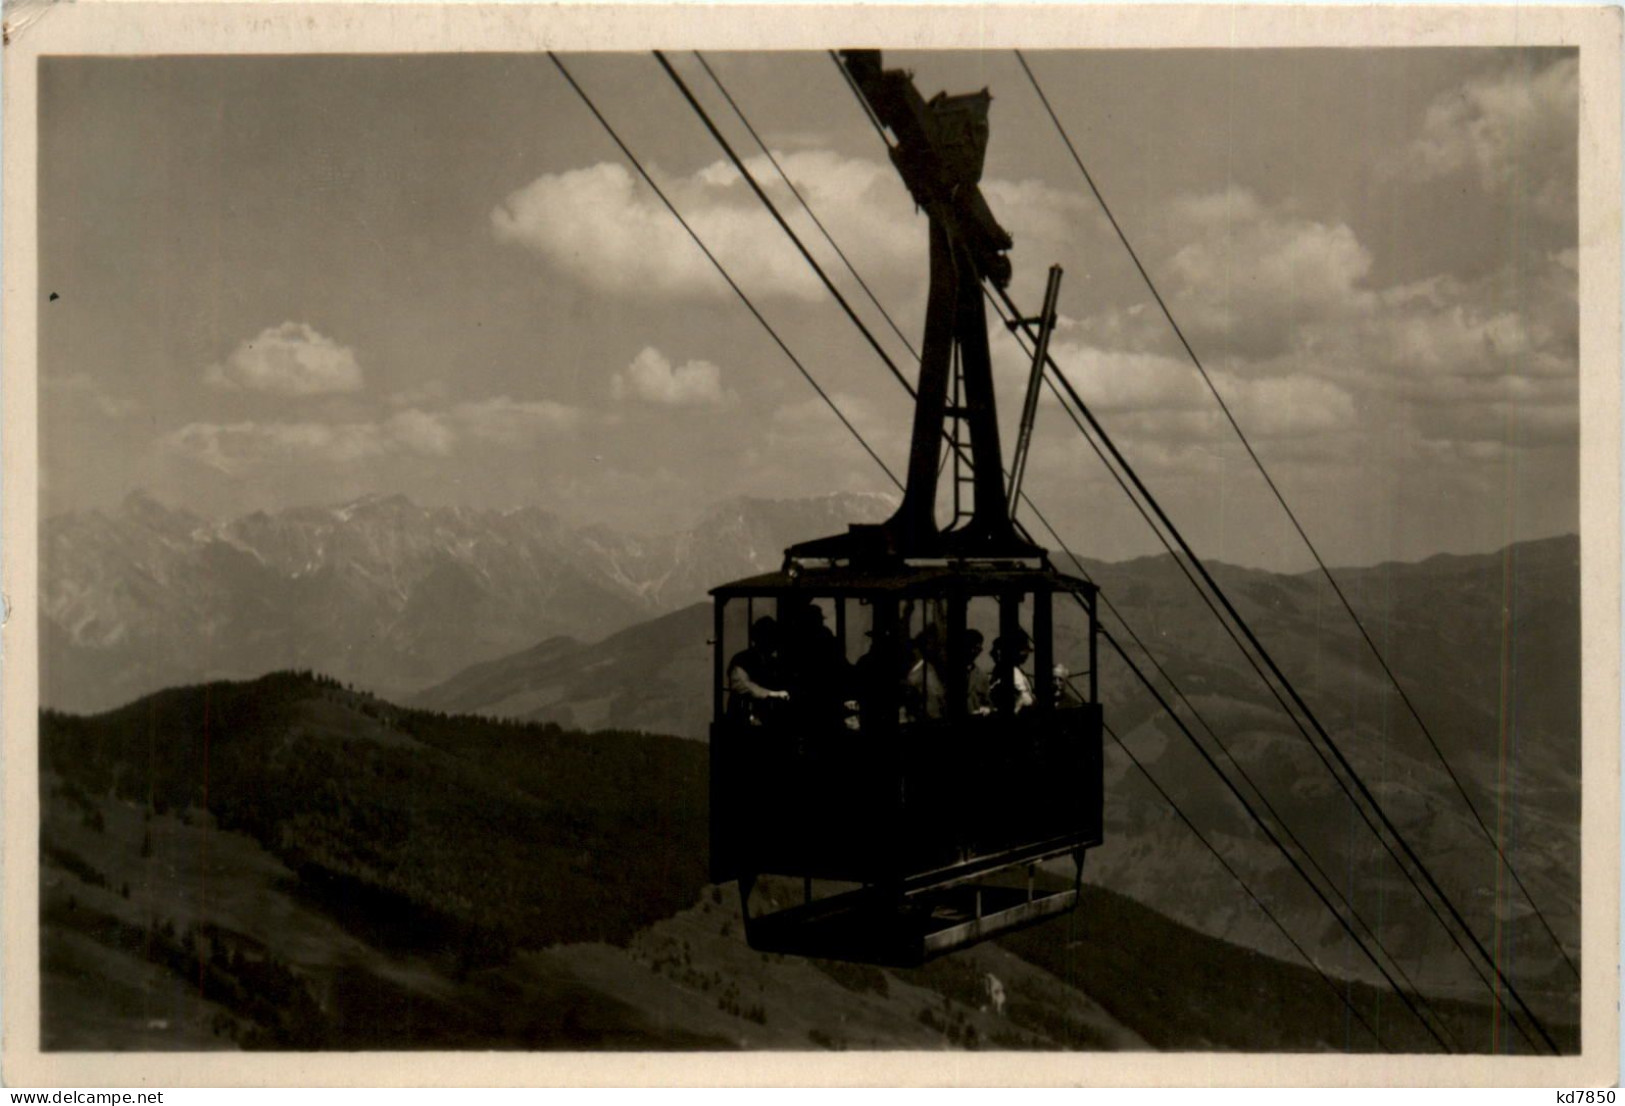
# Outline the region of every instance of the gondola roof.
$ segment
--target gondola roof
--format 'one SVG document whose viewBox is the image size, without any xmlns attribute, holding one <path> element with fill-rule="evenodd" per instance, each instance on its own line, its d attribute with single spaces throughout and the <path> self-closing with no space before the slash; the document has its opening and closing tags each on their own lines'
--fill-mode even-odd
<svg viewBox="0 0 1625 1106">
<path fill-rule="evenodd" d="M 1093 596 L 1096 585 L 1050 568 L 957 562 L 925 565 L 900 563 L 878 566 L 837 565 L 825 568 L 806 567 L 763 574 L 735 581 L 711 589 L 710 595 L 724 599 L 740 596 L 785 595 L 832 596 L 846 594 L 938 595 L 950 590 L 970 594 L 994 594 L 1012 590 L 1033 591 L 1037 586 L 1044 590 Z"/>
</svg>

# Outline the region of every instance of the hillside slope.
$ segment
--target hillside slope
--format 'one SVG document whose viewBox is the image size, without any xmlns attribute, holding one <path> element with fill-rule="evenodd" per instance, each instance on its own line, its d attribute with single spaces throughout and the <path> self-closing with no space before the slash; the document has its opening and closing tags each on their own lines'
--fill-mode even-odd
<svg viewBox="0 0 1625 1106">
<path fill-rule="evenodd" d="M 586 734 L 400 709 L 317 676 L 278 674 L 248 683 L 173 689 L 97 717 L 42 715 L 42 949 L 44 1038 L 47 1048 L 931 1048 L 935 1047 L 1367 1049 L 1374 1043 L 1350 1033 L 1342 1004 L 1309 970 L 1199 935 L 1109 891 L 1091 889 L 1079 914 L 907 973 L 757 954 L 744 945 L 734 891 L 704 884 L 704 746 L 694 742 L 617 732 Z M 1490 1025 L 1484 1007 L 1443 1004 L 1452 1023 Z M 1390 997 L 1356 983 L 1350 992 L 1369 1017 Z M 1401 1030 L 1389 1047 L 1428 1047 Z"/>
<path fill-rule="evenodd" d="M 1485 823 L 1492 827 L 1572 960 L 1579 951 L 1579 643 L 1578 542 L 1562 538 L 1513 546 L 1498 554 L 1337 572 L 1343 587 Z M 1572 1016 L 1578 985 L 1530 907 L 1512 884 L 1432 747 L 1323 582 L 1314 576 L 1284 577 L 1225 567 L 1215 573 L 1348 759 L 1489 947 L 1497 944 L 1537 1006 L 1553 1016 Z M 1338 887 L 1405 957 L 1419 985 L 1442 993 L 1485 994 L 1469 964 L 1359 816 L 1311 743 L 1290 721 L 1168 560 L 1102 567 L 1097 577 L 1192 702 L 1181 714 L 1216 759 L 1229 765 L 1215 733 L 1327 871 L 1341 873 Z M 1107 716 L 1140 760 L 1175 792 L 1249 880 L 1270 890 L 1298 931 L 1318 934 L 1314 948 L 1341 972 L 1375 977 L 1277 854 L 1120 663 L 1102 666 Z M 1282 955 L 1282 944 L 1258 914 L 1233 905 L 1229 879 L 1120 755 L 1108 762 L 1108 836 L 1128 847 L 1100 850 L 1094 872 L 1102 882 L 1217 935 Z M 1180 872 L 1187 894 L 1170 894 L 1168 871 Z"/>
<path fill-rule="evenodd" d="M 710 714 L 711 650 L 708 643 L 713 624 L 710 605 L 701 603 L 624 630 L 589 646 L 566 638 L 549 639 L 529 650 L 472 667 L 408 700 L 413 707 L 548 722 L 579 728 L 609 727 L 648 730 L 698 738 L 705 736 Z"/>
</svg>

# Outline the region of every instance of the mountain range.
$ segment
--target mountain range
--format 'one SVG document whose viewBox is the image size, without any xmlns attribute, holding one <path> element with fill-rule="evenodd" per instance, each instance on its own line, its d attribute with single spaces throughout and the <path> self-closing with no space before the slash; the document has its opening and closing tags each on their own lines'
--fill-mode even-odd
<svg viewBox="0 0 1625 1106">
<path fill-rule="evenodd" d="M 1344 977 L 1379 983 L 1380 975 L 1201 759 L 1199 745 L 1278 832 L 1296 839 L 1321 868 L 1316 882 L 1374 926 L 1419 989 L 1473 999 L 1484 989 L 1455 943 L 1349 801 L 1315 725 L 1327 732 L 1468 919 L 1541 1011 L 1560 1021 L 1574 1017 L 1579 936 L 1579 542 L 1571 536 L 1516 544 L 1498 552 L 1334 571 L 1335 579 L 1396 677 L 1391 683 L 1320 574 L 1284 575 L 1222 565 L 1209 567 L 1316 715 L 1299 729 L 1167 557 L 1082 565 L 1111 604 L 1103 622 L 1176 709 L 1188 736 L 1113 655 L 1103 656 L 1098 677 L 1108 722 L 1123 745 L 1107 740 L 1107 844 L 1090 854 L 1087 880 L 1207 935 L 1288 961 L 1297 955 L 1207 850 L 1216 847 L 1321 963 Z M 396 496 L 212 521 L 135 495 L 116 510 L 51 518 L 42 533 L 44 703 L 63 710 L 99 710 L 157 688 L 296 666 L 396 698 L 432 715 L 479 715 L 514 722 L 705 737 L 711 652 L 706 586 L 777 566 L 784 545 L 884 513 L 882 499 L 740 500 L 720 506 L 690 531 L 655 540 L 567 526 L 547 513 L 425 509 Z M 1057 614 L 1058 651 L 1076 670 L 1082 620 Z M 1508 880 L 1479 822 L 1493 828 L 1540 912 Z M 1199 841 L 1143 774 L 1150 773 L 1207 836 Z M 1117 616 L 1151 649 L 1153 666 Z"/>
<path fill-rule="evenodd" d="M 400 496 L 372 496 L 337 506 L 292 508 L 214 521 L 134 492 L 115 509 L 78 511 L 47 518 L 40 535 L 42 703 L 67 711 L 104 709 L 167 686 L 214 678 L 252 676 L 282 668 L 311 668 L 366 689 L 398 696 L 444 680 L 472 662 L 494 659 L 558 634 L 590 641 L 698 600 L 716 582 L 778 566 L 785 545 L 883 516 L 887 501 L 853 494 L 792 501 L 737 499 L 719 505 L 687 531 L 650 537 L 621 533 L 602 526 L 575 528 L 539 508 L 504 511 L 421 507 Z"/>
</svg>

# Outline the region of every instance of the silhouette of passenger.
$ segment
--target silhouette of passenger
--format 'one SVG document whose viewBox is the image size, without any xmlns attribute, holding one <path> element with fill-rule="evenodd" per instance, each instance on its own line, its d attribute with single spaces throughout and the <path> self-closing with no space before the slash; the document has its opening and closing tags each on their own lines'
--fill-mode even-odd
<svg viewBox="0 0 1625 1106">
<path fill-rule="evenodd" d="M 871 640 L 870 649 L 855 663 L 853 675 L 854 693 L 858 704 L 860 728 L 871 731 L 898 721 L 902 697 L 901 692 L 913 658 L 905 638 L 896 626 L 882 623 L 869 633 Z"/>
<path fill-rule="evenodd" d="M 968 629 L 960 641 L 960 658 L 965 674 L 966 682 L 967 712 L 974 716 L 982 716 L 992 713 L 991 684 L 989 674 L 976 663 L 984 648 L 984 636 L 979 630 Z"/>
<path fill-rule="evenodd" d="M 844 713 L 844 702 L 850 693 L 851 673 L 844 656 L 844 649 L 826 624 L 824 611 L 816 604 L 808 604 L 792 612 L 789 619 L 788 640 L 785 644 L 786 680 L 799 719 L 819 724 L 837 723 Z"/>
<path fill-rule="evenodd" d="M 991 653 L 994 663 L 994 671 L 991 682 L 991 693 L 993 704 L 998 711 L 1018 713 L 1031 709 L 1035 704 L 1031 678 L 1023 671 L 1022 666 L 1031 654 L 1031 642 L 1026 632 L 1018 628 L 1013 633 L 1001 637 L 994 642 Z"/>
<path fill-rule="evenodd" d="M 764 616 L 751 625 L 751 644 L 732 658 L 726 671 L 729 694 L 728 717 L 759 727 L 791 698 L 784 676 L 782 661 L 780 628 L 773 618 Z"/>
<path fill-rule="evenodd" d="M 914 638 L 914 661 L 905 678 L 905 709 L 911 721 L 940 719 L 945 716 L 946 690 L 944 675 L 947 670 L 946 648 L 940 626 L 932 624 Z"/>
<path fill-rule="evenodd" d="M 1083 697 L 1071 683 L 1071 673 L 1065 665 L 1058 663 L 1053 666 L 1053 694 L 1056 708 L 1070 708 L 1083 705 L 1084 701 Z"/>
</svg>

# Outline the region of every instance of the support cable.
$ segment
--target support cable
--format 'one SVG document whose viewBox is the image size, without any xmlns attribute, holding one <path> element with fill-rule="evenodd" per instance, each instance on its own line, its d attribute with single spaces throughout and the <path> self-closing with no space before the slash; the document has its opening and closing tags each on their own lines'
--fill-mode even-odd
<svg viewBox="0 0 1625 1106">
<path fill-rule="evenodd" d="M 1346 1005 L 1354 1017 L 1384 1051 L 1393 1051 L 1376 1030 L 1359 1011 L 1345 993 L 1315 961 L 1264 902 L 1259 898 L 1236 870 L 1184 812 L 1110 725 L 1102 724 L 1106 733 L 1203 846 L 1209 851 L 1229 875 L 1237 882 L 1252 901 L 1305 961 L 1314 969 L 1319 977 Z"/>
<path fill-rule="evenodd" d="M 1489 828 L 1422 716 L 1316 547 L 1248 439 L 1202 361 L 1195 352 L 1114 215 L 1020 49 L 1014 53 L 1045 110 L 1098 203 L 1156 303 L 1244 449 L 1364 641 L 1368 649 L 1399 696 L 1488 843 L 1493 847 L 1569 970 L 1579 980 L 1578 969 L 1493 832 Z"/>
<path fill-rule="evenodd" d="M 871 288 L 816 214 L 776 157 L 752 125 L 702 53 L 695 51 L 695 57 L 742 124 L 831 248 L 907 350 L 914 361 L 918 362 L 920 356 L 906 335 L 885 308 Z"/>
<path fill-rule="evenodd" d="M 1399 960 L 1383 943 L 1381 938 L 1295 832 L 1261 787 L 1201 712 L 1188 697 L 1105 593 L 1099 594 L 1105 606 L 1173 694 L 1203 729 L 1228 762 L 1246 783 L 1287 839 L 1299 852 L 1373 944 L 1384 954 L 1400 979 L 1435 1017 L 1457 1051 L 1460 1046 L 1417 984 L 1410 977 Z M 1080 575 L 1093 582 L 1086 569 L 1031 500 L 1026 500 L 1028 508 L 1067 555 Z M 1468 956 L 1468 963 L 1486 986 L 1491 985 L 1473 959 Z M 1449 935 L 1451 930 L 1424 896 L 1424 901 Z M 1323 762 L 1326 758 L 1316 750 Z"/>
<path fill-rule="evenodd" d="M 796 356 L 661 189 L 556 55 L 550 50 L 548 56 L 574 91 L 646 183 L 705 255 L 736 295 L 794 365 L 807 382 L 870 456 L 901 491 L 903 484 L 867 442 L 800 360 Z"/>
<path fill-rule="evenodd" d="M 1063 407 L 1102 463 L 1128 497 L 1194 589 L 1283 711 L 1299 732 L 1364 823 L 1450 939 L 1479 980 L 1491 994 L 1495 1006 L 1504 1009 L 1495 986 L 1465 945 L 1390 842 L 1382 833 L 1360 801 L 1296 714 L 1201 586 L 1115 469 L 1090 433 L 1062 400 Z M 1534 1042 L 1512 1011 L 1507 1010 L 1511 1022 L 1532 1049 Z"/>
<path fill-rule="evenodd" d="M 1097 435 L 1102 444 L 1185 555 L 1213 595 L 1325 745 L 1400 848 L 1490 968 L 1555 1055 L 1561 1050 L 1469 925 L 1418 854 L 1395 825 L 1339 747 L 1203 563 L 1089 409 L 1051 355 L 1045 360 L 1069 399 Z M 1007 292 L 998 292 L 1013 317 L 1024 318 Z"/>
<path fill-rule="evenodd" d="M 885 126 L 881 122 L 849 71 L 835 50 L 828 50 L 827 53 L 849 89 L 857 100 L 864 113 L 879 135 L 883 145 L 890 151 L 894 145 L 886 132 Z"/>
<path fill-rule="evenodd" d="M 1422 1014 L 1412 999 L 1398 984 L 1291 853 L 1269 827 L 1245 796 L 1226 775 L 1211 755 L 1200 743 L 1114 635 L 1102 628 L 1100 632 L 1114 651 L 1184 734 L 1213 772 L 1220 777 L 1232 795 L 1320 900 L 1359 949 L 1382 975 L 1390 987 L 1445 1052 L 1452 1051 L 1438 1032 Z"/>
<path fill-rule="evenodd" d="M 1403 982 L 1422 999 L 1423 1003 L 1437 1017 L 1420 988 L 1411 979 L 1397 958 L 1383 944 L 1375 929 L 1364 918 L 1331 876 L 1327 873 L 1311 851 L 1293 831 L 1283 815 L 1277 810 L 1264 791 L 1220 737 L 1214 728 L 1190 700 L 1106 594 L 1102 591 L 1099 596 L 1107 608 L 1172 692 L 1207 733 L 1212 741 L 1251 789 L 1291 843 L 1299 850 L 1310 865 L 1372 941 L 1388 958 L 1390 963 Z M 1061 550 L 1066 553 L 1078 573 L 1085 579 L 1094 582 L 1081 561 L 1031 499 L 1024 494 L 1023 501 Z M 1492 986 L 1433 905 L 1412 880 L 1412 885 L 1465 957 L 1481 981 L 1488 987 Z M 1242 652 L 1276 700 L 1306 739 L 1310 736 L 1291 712 L 1284 701 L 1243 648 Z M 1107 469 L 1151 528 L 1155 534 L 1156 529 L 1143 508 L 1134 498 L 1121 479 L 1108 465 Z M 1196 584 L 1189 571 L 1163 540 L 1173 562 L 1183 572 L 1194 588 Z M 1311 741 L 1310 747 L 1336 780 L 1337 776 L 1325 755 Z M 1234 632 L 1221 618 L 1220 623 L 1240 649 L 1241 645 Z M 1085 432 L 1085 439 L 1105 464 L 1105 460 L 1098 447 Z M 1198 592 L 1213 614 L 1218 617 L 1212 603 L 1198 588 Z M 1368 828 L 1375 829 L 1366 817 Z M 1532 1047 L 1533 1042 L 1525 1035 L 1526 1040 Z M 1452 1036 L 1452 1043 L 1459 1046 Z M 1406 870 L 1400 865 L 1401 873 Z"/>
<path fill-rule="evenodd" d="M 1392 823 L 1387 818 L 1385 813 L 1381 810 L 1380 805 L 1376 805 L 1374 797 L 1369 799 L 1376 807 L 1377 814 L 1390 828 L 1390 832 L 1396 835 L 1397 840 L 1409 856 L 1413 858 L 1413 862 L 1419 866 L 1430 884 L 1435 888 L 1435 893 L 1439 895 L 1447 908 L 1457 920 L 1459 924 L 1466 933 L 1469 938 L 1477 948 L 1481 956 L 1485 957 L 1486 962 L 1490 963 L 1495 970 L 1497 975 L 1505 985 L 1509 993 L 1512 993 L 1519 1004 L 1524 1010 L 1526 1015 L 1537 1028 L 1555 1053 L 1557 1051 L 1556 1047 L 1551 1040 L 1527 1006 L 1510 983 L 1484 952 L 1482 944 L 1461 917 L 1459 912 L 1443 893 L 1442 889 L 1438 887 L 1437 883 L 1421 864 L 1420 860 L 1410 848 L 1408 844 L 1397 833 L 1397 829 L 1392 827 Z M 1437 909 L 1428 897 L 1415 882 L 1415 878 L 1406 867 L 1393 852 L 1392 846 L 1388 844 L 1381 834 L 1377 832 L 1375 827 L 1371 825 L 1369 818 L 1360 806 L 1358 802 L 1354 802 L 1356 810 L 1360 811 L 1362 818 L 1366 819 L 1367 823 L 1372 829 L 1374 834 L 1395 859 L 1401 871 L 1416 889 L 1424 902 L 1440 921 L 1447 932 L 1478 975 L 1481 981 L 1485 983 L 1491 990 L 1493 996 L 1496 990 L 1489 983 L 1487 979 L 1478 968 L 1476 963 L 1461 944 L 1459 939 L 1449 925 L 1444 922 L 1442 917 L 1438 915 Z M 1204 577 L 1211 581 L 1211 577 L 1206 573 L 1205 569 L 1200 562 L 1195 560 L 1194 553 L 1189 551 L 1182 538 L 1163 513 L 1160 508 L 1150 496 L 1148 491 L 1144 491 L 1143 486 L 1139 481 L 1137 476 L 1118 452 L 1108 437 L 1106 437 L 1104 431 L 1094 419 L 1092 413 L 1082 403 L 1080 398 L 1073 391 L 1072 396 L 1074 401 L 1083 412 L 1085 416 L 1101 435 L 1114 455 L 1118 458 L 1125 470 L 1139 487 L 1140 487 L 1160 517 L 1164 519 L 1166 524 L 1175 535 L 1182 545 L 1187 549 L 1187 555 L 1191 557 L 1199 571 L 1202 571 Z M 854 94 L 865 107 L 866 111 L 870 118 L 871 123 L 875 125 L 876 131 L 889 147 L 890 144 L 886 137 L 883 127 L 879 123 L 867 109 L 867 105 L 862 96 L 861 91 L 849 82 L 849 87 L 853 89 Z M 1330 743 L 1329 735 L 1326 735 L 1324 729 L 1320 727 L 1318 722 L 1310 713 L 1310 717 L 1316 728 L 1328 742 L 1333 750 L 1341 761 L 1342 759 L 1346 766 L 1346 760 L 1342 758 L 1340 750 L 1336 748 L 1335 743 Z M 1017 318 L 1024 318 L 1011 300 L 1007 292 L 1001 290 L 1001 294 L 1012 314 Z M 1059 370 L 1052 357 L 1046 357 L 1046 361 L 1054 373 L 1059 376 Z M 1296 693 L 1289 683 L 1285 685 L 1295 701 L 1302 703 L 1301 699 Z M 1358 787 L 1369 797 L 1369 792 L 1356 774 L 1354 778 Z M 1248 635 L 1250 640 L 1257 641 L 1251 634 L 1250 628 L 1246 627 L 1245 623 L 1241 623 L 1243 629 Z M 1062 382 L 1071 393 L 1071 388 L 1070 384 L 1064 377 L 1060 377 Z M 1270 662 L 1270 666 L 1277 671 L 1273 663 L 1273 659 L 1268 657 L 1267 653 L 1263 653 L 1265 659 Z M 1219 596 L 1224 603 L 1229 606 L 1227 597 L 1224 596 L 1222 592 L 1218 592 Z M 1344 786 L 1341 780 L 1333 770 L 1333 778 L 1339 780 L 1340 786 Z M 1343 919 L 1339 915 L 1338 920 L 1341 924 L 1346 924 Z M 1310 741 L 1311 748 L 1316 748 L 1312 739 Z M 1307 712 L 1307 705 L 1303 704 L 1301 708 Z M 1516 1018 L 1512 1019 L 1514 1026 L 1518 1025 Z M 1255 647 L 1262 651 L 1262 645 L 1256 645 Z M 1497 1005 L 1499 1005 L 1499 1000 L 1497 995 L 1496 998 Z M 1317 894 L 1319 893 L 1319 888 L 1315 887 Z M 834 59 L 839 65 L 839 58 Z M 1283 674 L 1280 678 L 1285 682 Z M 1352 767 L 1346 769 L 1352 772 Z M 1352 802 L 1354 796 L 1350 795 Z M 1530 1041 L 1532 1048 L 1534 1042 Z M 1175 560 L 1179 561 L 1176 555 Z M 1232 611 L 1234 607 L 1229 607 Z M 1328 768 L 1330 771 L 1330 766 L 1328 763 Z M 1224 778 L 1221 772 L 1221 778 Z M 1230 783 L 1226 780 L 1227 785 Z M 1314 886 L 1312 882 L 1310 886 Z M 1110 464 L 1108 468 L 1110 471 Z M 1525 1034 L 1527 1040 L 1527 1034 Z"/>
<path fill-rule="evenodd" d="M 859 330 L 869 345 L 881 359 L 893 377 L 903 388 L 911 400 L 916 398 L 917 390 L 886 352 L 870 329 L 858 315 L 771 199 L 730 144 L 666 58 L 660 51 L 652 51 L 653 55 L 739 174 L 770 214 L 839 305 L 848 318 Z M 966 464 L 971 463 L 960 444 L 944 429 L 942 436 L 949 446 Z M 744 116 L 737 104 L 724 90 L 724 95 L 737 115 L 743 120 Z M 919 356 L 909 344 L 909 352 L 917 361 Z M 746 121 L 746 126 L 754 137 L 756 132 Z M 722 87 L 713 72 L 712 80 Z M 941 463 L 945 467 L 948 458 L 944 456 Z"/>
<path fill-rule="evenodd" d="M 839 305 L 891 372 L 912 394 L 913 389 L 904 375 L 838 289 L 747 168 L 744 163 L 661 51 L 655 50 L 653 55 L 695 113 L 757 197 L 792 241 L 802 256 L 832 294 Z"/>
</svg>

